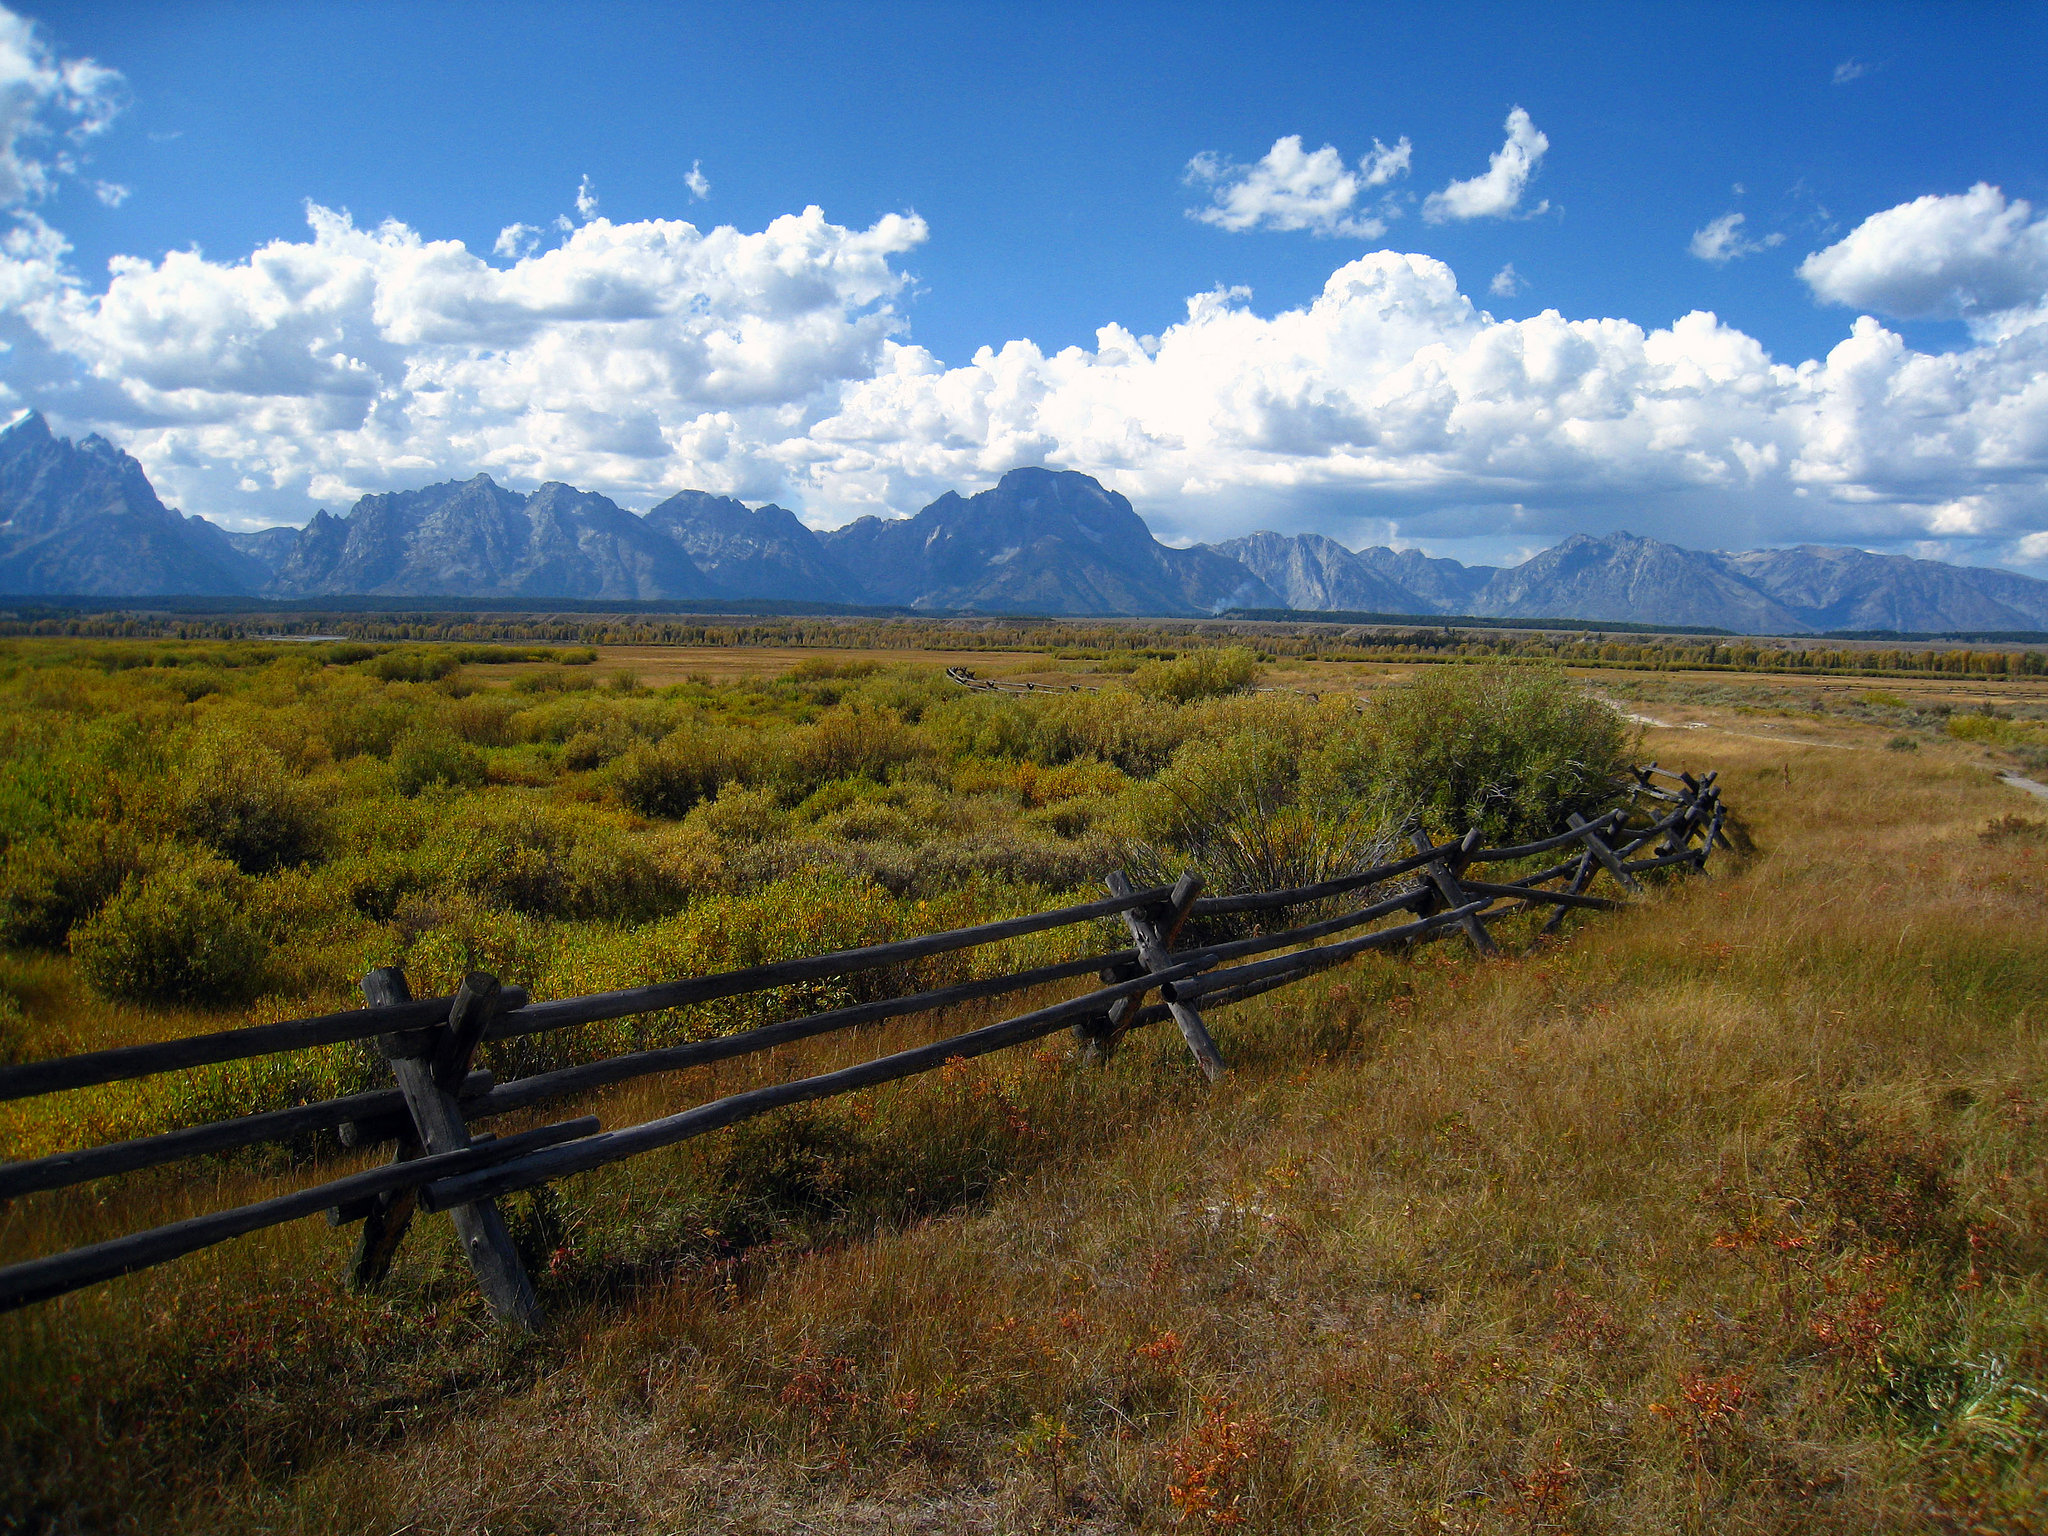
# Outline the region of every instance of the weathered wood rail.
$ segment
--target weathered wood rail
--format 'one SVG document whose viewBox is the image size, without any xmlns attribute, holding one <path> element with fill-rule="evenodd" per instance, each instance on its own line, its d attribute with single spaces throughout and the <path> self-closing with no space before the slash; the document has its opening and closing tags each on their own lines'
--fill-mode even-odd
<svg viewBox="0 0 2048 1536">
<path fill-rule="evenodd" d="M 1729 846 L 1715 774 L 1698 779 L 1653 765 L 1632 770 L 1612 808 L 1540 841 L 1484 849 L 1477 830 L 1439 846 L 1416 828 L 1413 855 L 1298 888 L 1204 898 L 1192 871 L 1171 888 L 1133 889 L 1121 870 L 1107 874 L 1108 898 L 910 939 L 582 997 L 539 1002 L 483 973 L 470 974 L 453 997 L 413 1000 L 397 970 L 372 971 L 362 986 L 369 1006 L 322 1016 L 0 1068 L 0 1101 L 53 1093 L 285 1051 L 373 1039 L 392 1068 L 395 1087 L 0 1165 L 0 1201 L 234 1149 L 333 1130 L 345 1147 L 394 1146 L 390 1162 L 276 1197 L 0 1268 L 0 1312 L 49 1299 L 252 1232 L 325 1211 L 333 1225 L 361 1224 L 350 1277 L 358 1287 L 380 1283 L 417 1211 L 449 1211 L 492 1314 L 513 1327 L 537 1327 L 540 1307 L 496 1206 L 497 1197 L 690 1139 L 783 1106 L 855 1091 L 1071 1029 L 1086 1063 L 1103 1061 L 1130 1030 L 1173 1018 L 1201 1070 L 1213 1080 L 1227 1068 L 1201 1011 L 1215 1011 L 1378 949 L 1400 949 L 1461 932 L 1482 956 L 1500 953 L 1489 923 L 1547 903 L 1549 934 L 1570 910 L 1623 904 L 1587 889 L 1603 873 L 1627 896 L 1641 893 L 1640 874 L 1674 867 L 1703 873 L 1714 848 Z M 1120 918 L 1133 942 L 1126 949 L 806 1015 L 729 1035 L 615 1056 L 499 1083 L 471 1063 L 483 1041 L 622 1018 L 892 966 L 1106 918 Z M 865 1024 L 1048 987 L 1093 974 L 1095 986 L 999 1022 L 827 1073 L 752 1089 L 640 1124 L 607 1130 L 591 1115 L 497 1138 L 471 1130 L 480 1121 L 633 1079 L 726 1060 Z M 1175 949 L 1189 922 L 1333 902 L 1357 892 L 1373 898 L 1360 907 L 1250 937 Z M 1475 867 L 1530 860 L 1555 851 L 1561 860 L 1498 882 L 1473 878 Z"/>
</svg>

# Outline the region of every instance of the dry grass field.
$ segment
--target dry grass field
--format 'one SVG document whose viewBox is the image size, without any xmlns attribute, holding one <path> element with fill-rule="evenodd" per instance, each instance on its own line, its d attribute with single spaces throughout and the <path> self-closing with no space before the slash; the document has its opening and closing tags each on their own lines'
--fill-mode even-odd
<svg viewBox="0 0 2048 1536">
<path fill-rule="evenodd" d="M 1925 705 L 2043 712 L 2039 687 L 1612 673 L 1586 682 L 1644 719 L 1645 755 L 1722 777 L 1742 853 L 1632 910 L 1573 922 L 1560 942 L 1493 964 L 1440 944 L 1416 962 L 1374 958 L 1213 1018 L 1233 1072 L 1210 1090 L 1159 1030 L 1086 1075 L 1059 1042 L 848 1099 L 591 1176 L 514 1215 L 554 1234 L 546 1337 L 516 1342 L 492 1334 L 438 1222 L 388 1298 L 350 1298 L 338 1285 L 346 1238 L 309 1222 L 0 1321 L 9 1530 L 535 1533 L 1252 1530 L 1398 1532 L 2043 1532 L 2048 1518 L 2048 806 L 1997 779 L 2011 744 L 1928 729 Z M 608 1125 L 927 1034 L 929 1020 L 596 1098 Z M 165 1216 L 272 1187 L 261 1167 L 144 1184 Z M 1374 689 L 1404 670 L 1315 663 L 1268 684 Z M 649 1269 L 610 1259 L 661 1227 L 692 1260 Z M 135 1212 L 76 1200 L 61 1213 L 73 1241 Z M 11 1253 L 52 1231 L 26 1203 L 0 1220 Z M 973 656 L 977 671 L 1054 677 L 1045 658 Z M 653 673 L 656 661 L 602 654 L 596 667 Z"/>
</svg>

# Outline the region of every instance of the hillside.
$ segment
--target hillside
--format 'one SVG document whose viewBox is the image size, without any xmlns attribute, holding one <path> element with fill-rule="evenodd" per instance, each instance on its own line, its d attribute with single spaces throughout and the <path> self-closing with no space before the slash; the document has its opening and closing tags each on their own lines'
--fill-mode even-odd
<svg viewBox="0 0 2048 1536">
<path fill-rule="evenodd" d="M 1821 546 L 1731 552 L 1691 550 L 1626 533 L 1576 534 L 1514 568 L 1471 567 L 1413 549 L 1349 549 L 1322 534 L 1259 531 L 1216 544 L 1179 548 L 1160 543 L 1128 500 L 1080 472 L 1020 467 L 971 497 L 949 492 L 908 518 L 867 517 L 821 534 L 783 507 L 679 490 L 643 516 L 568 484 L 548 483 L 527 495 L 485 476 L 363 497 L 342 517 L 322 510 L 303 528 L 231 534 L 163 507 L 138 463 L 97 436 L 72 445 L 33 413 L 0 434 L 0 592 L 16 594 L 242 594 L 297 598 L 355 595 L 650 601 L 764 600 L 1011 615 L 1188 617 L 1242 609 L 1542 618 L 1701 626 L 1751 634 L 1804 634 L 1837 630 L 2022 631 L 2048 628 L 2048 583 L 2011 572 Z"/>
</svg>

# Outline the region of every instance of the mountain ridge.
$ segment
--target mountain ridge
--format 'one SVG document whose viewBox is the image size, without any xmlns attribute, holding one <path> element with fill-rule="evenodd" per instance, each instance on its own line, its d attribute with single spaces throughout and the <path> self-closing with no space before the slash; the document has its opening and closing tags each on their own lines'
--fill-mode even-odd
<svg viewBox="0 0 2048 1536">
<path fill-rule="evenodd" d="M 2048 582 L 2009 572 L 1822 545 L 1747 551 L 1692 550 L 1625 532 L 1573 535 L 1515 567 L 1475 566 L 1381 545 L 1353 551 L 1324 535 L 1264 531 L 1179 549 L 1159 541 L 1127 499 L 1079 471 L 1019 467 L 972 496 L 949 491 L 907 518 L 868 517 L 820 534 L 784 508 L 688 489 L 642 514 L 558 481 L 521 494 L 484 475 L 362 497 L 342 516 L 321 509 L 305 526 L 234 534 L 163 505 L 138 462 L 97 434 L 73 444 L 33 411 L 0 433 L 0 591 L 22 596 L 368 596 L 640 602 L 765 602 L 971 613 L 1183 617 L 1250 609 L 1680 624 L 1745 633 L 2048 631 Z"/>
</svg>

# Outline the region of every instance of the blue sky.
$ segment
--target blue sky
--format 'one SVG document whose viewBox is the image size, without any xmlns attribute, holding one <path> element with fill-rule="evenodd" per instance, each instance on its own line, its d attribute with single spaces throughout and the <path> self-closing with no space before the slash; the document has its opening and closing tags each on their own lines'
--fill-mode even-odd
<svg viewBox="0 0 2048 1536">
<path fill-rule="evenodd" d="M 2048 12 L 2039 6 L 1577 7 L 1564 21 L 1527 7 L 900 7 L 136 6 L 34 6 L 18 19 L 9 114 L 13 274 L 0 269 L 0 405 L 43 407 L 64 430 L 101 430 L 139 455 L 169 499 L 237 527 L 298 520 L 357 494 L 485 469 L 520 488 L 561 477 L 642 508 L 682 484 L 783 501 L 822 525 L 865 511 L 901 512 L 1029 461 L 1087 470 L 1127 493 L 1165 537 L 1223 537 L 1266 525 L 1494 560 L 1615 526 L 1702 546 L 1830 540 L 2038 570 L 2048 558 L 2048 328 L 2040 112 Z M 111 78 L 64 83 L 83 59 Z"/>
</svg>

